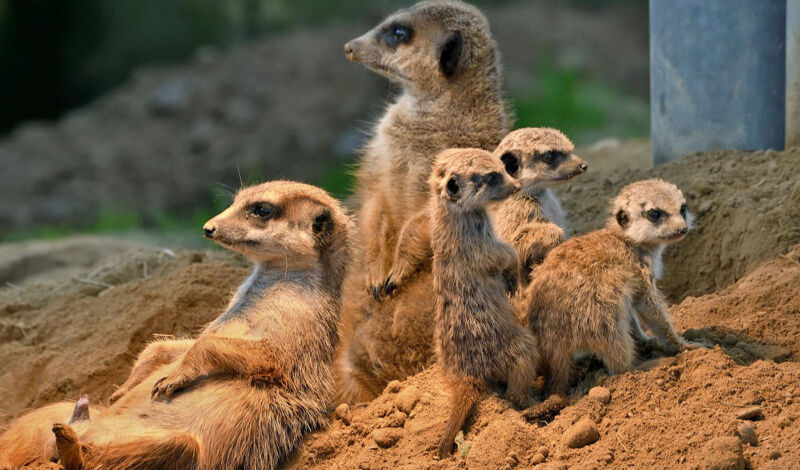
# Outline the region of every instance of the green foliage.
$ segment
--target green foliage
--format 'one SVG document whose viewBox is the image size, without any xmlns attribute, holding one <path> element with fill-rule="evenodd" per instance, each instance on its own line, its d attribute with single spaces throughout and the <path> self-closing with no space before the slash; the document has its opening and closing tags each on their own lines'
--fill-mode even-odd
<svg viewBox="0 0 800 470">
<path fill-rule="evenodd" d="M 336 198 L 343 199 L 353 194 L 356 182 L 355 177 L 356 165 L 355 161 L 338 164 L 332 167 L 322 174 L 316 184 L 323 188 Z"/>
</svg>

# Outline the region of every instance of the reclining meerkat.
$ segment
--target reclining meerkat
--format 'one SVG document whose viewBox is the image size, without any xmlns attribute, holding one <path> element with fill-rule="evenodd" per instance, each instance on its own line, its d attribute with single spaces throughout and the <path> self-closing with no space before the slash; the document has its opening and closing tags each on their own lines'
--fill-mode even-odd
<svg viewBox="0 0 800 470">
<path fill-rule="evenodd" d="M 458 1 L 439 0 L 423 2 L 394 13 L 370 31 L 344 45 L 346 56 L 400 85 L 403 91 L 386 110 L 365 147 L 357 175 L 359 241 L 363 245 L 367 287 L 376 297 L 392 262 L 398 232 L 408 218 L 424 205 L 429 196 L 426 183 L 434 157 L 439 151 L 453 147 L 494 148 L 506 132 L 511 122 L 502 93 L 502 73 L 499 53 L 485 17 L 477 8 Z"/>
<path fill-rule="evenodd" d="M 542 369 L 547 380 L 547 389 L 552 393 L 565 393 L 568 383 L 573 353 L 580 350 L 593 353 L 601 359 L 612 374 L 630 370 L 635 358 L 635 345 L 645 343 L 667 350 L 676 351 L 694 347 L 674 331 L 667 308 L 656 283 L 662 274 L 661 257 L 666 244 L 681 240 L 691 227 L 692 217 L 686 208 L 684 196 L 676 186 L 658 179 L 651 179 L 627 185 L 612 202 L 612 214 L 604 228 L 566 241 L 551 251 L 540 266 L 524 294 L 528 307 L 527 322 L 538 338 L 541 349 Z M 639 319 L 657 336 L 649 338 L 641 331 Z"/>
<path fill-rule="evenodd" d="M 507 173 L 518 180 L 521 185 L 521 191 L 492 206 L 489 210 L 498 237 L 515 248 L 521 260 L 519 281 L 522 286 L 527 285 L 530 273 L 535 265 L 540 264 L 546 254 L 564 240 L 564 230 L 549 219 L 540 202 L 540 197 L 552 187 L 563 183 L 585 172 L 588 167 L 585 161 L 573 153 L 574 145 L 561 131 L 549 128 L 522 128 L 508 133 L 492 154 L 502 161 Z M 431 259 L 428 207 L 417 213 L 402 227 L 392 267 L 384 283 L 383 293 L 389 294 Z"/>
<path fill-rule="evenodd" d="M 439 445 L 439 457 L 450 455 L 456 434 L 461 430 L 468 415 L 490 383 L 507 383 L 507 397 L 518 406 L 526 406 L 536 375 L 538 349 L 534 335 L 518 323 L 505 293 L 517 287 L 515 279 L 519 261 L 516 250 L 496 237 L 485 207 L 492 202 L 504 199 L 520 188 L 519 183 L 506 173 L 501 162 L 488 152 L 476 149 L 449 149 L 440 153 L 436 160 L 430 180 L 432 195 L 430 218 L 433 257 L 432 273 L 435 297 L 437 357 L 450 390 L 451 408 L 445 431 Z"/>
<path fill-rule="evenodd" d="M 226 311 L 204 329 L 196 340 L 181 340 L 173 344 L 158 342 L 146 348 L 126 384 L 126 391 L 118 395 L 113 404 L 91 419 L 70 424 L 52 423 L 52 409 L 39 421 L 27 418 L 28 427 L 13 424 L 0 443 L 15 441 L 7 435 L 41 436 L 40 428 L 52 426 L 62 465 L 68 470 L 84 467 L 156 469 L 273 468 L 299 445 L 305 433 L 324 425 L 333 388 L 332 358 L 337 344 L 341 286 L 349 256 L 348 232 L 350 223 L 339 203 L 319 188 L 299 183 L 276 181 L 240 190 L 231 206 L 204 225 L 205 236 L 225 247 L 243 254 L 255 262 L 255 269 L 233 297 Z M 41 455 L 24 455 L 22 448 L 0 448 L 0 458 L 15 464 L 37 460 Z"/>
</svg>

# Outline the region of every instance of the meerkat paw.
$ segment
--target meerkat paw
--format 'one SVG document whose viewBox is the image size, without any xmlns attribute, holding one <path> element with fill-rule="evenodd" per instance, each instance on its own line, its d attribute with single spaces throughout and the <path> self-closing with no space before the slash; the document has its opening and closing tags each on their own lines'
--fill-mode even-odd
<svg viewBox="0 0 800 470">
<path fill-rule="evenodd" d="M 375 299 L 379 301 L 384 287 L 385 278 L 381 275 L 372 273 L 367 276 L 367 281 L 366 285 L 368 293 Z"/>
<path fill-rule="evenodd" d="M 58 452 L 58 457 L 62 465 L 65 470 L 78 470 L 82 468 L 82 449 L 77 434 L 69 425 L 60 423 L 55 423 L 52 428 L 56 441 L 56 448 Z"/>
<path fill-rule="evenodd" d="M 189 377 L 182 375 L 174 374 L 169 376 L 163 377 L 156 382 L 151 393 L 151 400 L 155 401 L 163 397 L 168 398 L 170 397 L 187 386 L 192 381 Z"/>
<path fill-rule="evenodd" d="M 108 399 L 108 404 L 111 405 L 115 403 L 117 401 L 128 392 L 127 388 L 120 387 L 111 394 Z"/>
<path fill-rule="evenodd" d="M 519 283 L 518 274 L 516 270 L 508 270 L 503 273 L 503 277 L 505 281 L 506 292 L 508 296 L 513 298 L 517 290 Z"/>
</svg>

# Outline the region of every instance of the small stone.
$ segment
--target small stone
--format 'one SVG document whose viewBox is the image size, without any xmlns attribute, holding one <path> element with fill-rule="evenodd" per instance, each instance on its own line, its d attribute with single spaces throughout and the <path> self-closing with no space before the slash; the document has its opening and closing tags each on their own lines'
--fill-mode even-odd
<svg viewBox="0 0 800 470">
<path fill-rule="evenodd" d="M 342 403 L 336 408 L 334 412 L 334 416 L 343 422 L 344 424 L 349 426 L 351 421 L 351 415 L 349 406 L 347 403 Z"/>
<path fill-rule="evenodd" d="M 414 386 L 409 386 L 397 395 L 395 400 L 395 404 L 399 410 L 407 414 L 413 410 L 421 396 L 421 392 Z"/>
<path fill-rule="evenodd" d="M 546 459 L 546 457 L 540 453 L 537 453 L 532 457 L 531 462 L 533 465 L 537 465 L 543 463 Z"/>
<path fill-rule="evenodd" d="M 747 408 L 739 412 L 736 416 L 737 419 L 746 420 L 759 420 L 763 418 L 763 413 L 761 408 L 757 406 L 753 407 Z"/>
<path fill-rule="evenodd" d="M 758 442 L 754 427 L 751 423 L 747 422 L 742 422 L 744 423 L 739 423 L 736 429 L 736 433 L 742 442 L 742 443 L 751 445 L 752 446 L 757 446 Z"/>
<path fill-rule="evenodd" d="M 387 448 L 391 447 L 396 444 L 398 440 L 402 437 L 402 431 L 398 429 L 394 428 L 380 428 L 382 429 L 377 429 L 372 432 L 372 438 L 377 445 L 382 448 Z"/>
<path fill-rule="evenodd" d="M 776 460 L 782 456 L 781 452 L 778 450 L 774 450 L 769 454 L 769 458 L 772 460 Z"/>
<path fill-rule="evenodd" d="M 407 419 L 407 415 L 401 411 L 397 410 L 389 416 L 388 421 L 388 426 L 398 428 L 403 427 Z"/>
<path fill-rule="evenodd" d="M 729 346 L 734 346 L 739 340 L 736 336 L 730 333 L 727 333 L 722 339 L 723 343 Z"/>
<path fill-rule="evenodd" d="M 387 385 L 385 389 L 386 392 L 391 393 L 398 393 L 402 388 L 402 384 L 400 381 L 396 380 L 391 380 Z"/>
<path fill-rule="evenodd" d="M 663 379 L 660 378 L 655 380 L 656 385 L 661 386 L 663 386 L 665 382 Z"/>
<path fill-rule="evenodd" d="M 590 389 L 588 395 L 589 397 L 601 403 L 606 404 L 610 403 L 611 397 L 611 393 L 608 389 L 604 387 L 597 386 Z"/>
<path fill-rule="evenodd" d="M 545 457 L 545 458 L 549 456 L 549 451 L 548 447 L 544 446 L 542 446 L 538 449 L 538 453 L 539 453 Z"/>
<path fill-rule="evenodd" d="M 706 470 L 745 470 L 745 462 L 742 451 L 742 446 L 740 440 L 735 437 L 721 437 L 709 441 L 704 447 L 700 455 L 702 464 L 700 468 Z"/>
<path fill-rule="evenodd" d="M 600 437 L 599 433 L 594 422 L 588 418 L 584 418 L 571 426 L 564 434 L 564 442 L 567 447 L 574 448 L 581 448 L 597 441 Z"/>
</svg>

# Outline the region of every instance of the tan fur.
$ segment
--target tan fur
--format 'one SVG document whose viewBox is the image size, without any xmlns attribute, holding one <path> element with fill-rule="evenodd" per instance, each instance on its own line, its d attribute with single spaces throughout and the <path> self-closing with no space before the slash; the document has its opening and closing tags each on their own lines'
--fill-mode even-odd
<svg viewBox="0 0 800 470">
<path fill-rule="evenodd" d="M 524 292 L 524 300 L 528 305 L 528 323 L 539 338 L 541 358 L 549 392 L 562 393 L 566 391 L 573 352 L 580 350 L 592 352 L 605 362 L 611 374 L 628 370 L 634 362 L 636 343 L 648 343 L 675 351 L 691 347 L 672 327 L 666 306 L 656 284 L 660 271 L 661 254 L 666 243 L 678 240 L 684 236 L 691 224 L 691 213 L 680 214 L 685 202 L 683 194 L 673 185 L 656 179 L 631 184 L 623 189 L 613 202 L 612 215 L 604 228 L 564 242 L 549 253 Z M 662 210 L 664 215 L 656 224 L 648 220 L 648 210 Z M 639 328 L 637 315 L 657 337 L 648 339 Z"/>
<path fill-rule="evenodd" d="M 441 150 L 452 147 L 494 148 L 507 131 L 511 121 L 502 93 L 501 58 L 485 17 L 478 9 L 458 1 L 433 1 L 420 3 L 391 15 L 372 30 L 344 46 L 347 57 L 388 78 L 402 87 L 402 91 L 378 121 L 364 149 L 357 177 L 359 247 L 363 248 L 345 285 L 343 311 L 342 346 L 337 361 L 337 389 L 340 400 L 350 402 L 375 397 L 365 389 L 379 387 L 387 375 L 383 371 L 362 369 L 360 364 L 409 363 L 388 344 L 370 344 L 374 340 L 356 335 L 356 330 L 385 331 L 391 327 L 398 308 L 403 311 L 412 310 L 401 305 L 378 303 L 368 296 L 366 286 L 376 298 L 392 263 L 398 235 L 406 220 L 424 206 L 429 196 L 427 180 L 434 157 Z M 413 28 L 413 34 L 410 41 L 390 47 L 383 38 L 388 27 L 396 24 Z M 442 52 L 459 38 L 461 45 L 450 75 L 445 75 L 442 65 Z M 407 325 L 395 326 L 394 331 L 398 333 L 419 323 L 419 319 L 410 319 Z M 418 371 L 426 362 L 412 361 L 412 371 Z M 431 357 L 422 353 L 416 357 Z"/>
<path fill-rule="evenodd" d="M 451 386 L 451 412 L 445 432 L 439 446 L 440 458 L 450 454 L 455 434 L 461 428 L 478 395 L 488 384 L 501 382 L 508 384 L 507 395 L 517 406 L 525 406 L 534 383 L 537 363 L 537 346 L 534 336 L 517 322 L 505 293 L 516 288 L 516 275 L 519 261 L 515 250 L 495 236 L 486 208 L 490 202 L 504 199 L 519 189 L 519 183 L 506 173 L 502 163 L 489 152 L 476 149 L 448 149 L 438 155 L 430 180 L 432 195 L 430 221 L 432 237 L 433 265 L 432 270 L 436 309 L 435 325 L 438 361 Z"/>
<path fill-rule="evenodd" d="M 357 334 L 350 335 L 344 353 L 339 359 L 339 376 L 348 378 L 337 383 L 341 401 L 364 401 L 375 397 L 389 381 L 404 378 L 421 370 L 430 364 L 433 351 L 429 343 L 433 333 L 433 306 L 427 300 L 433 296 L 430 281 L 431 252 L 430 235 L 430 209 L 427 204 L 407 221 L 400 232 L 392 266 L 382 288 L 382 303 L 369 302 L 370 317 L 357 327 Z M 543 128 L 523 128 L 511 132 L 504 138 L 492 154 L 499 160 L 509 153 L 520 166 L 513 173 L 523 187 L 521 191 L 492 205 L 489 210 L 499 238 L 513 246 L 522 260 L 518 277 L 521 286 L 527 285 L 532 268 L 541 262 L 547 252 L 562 241 L 564 237 L 562 229 L 548 220 L 537 199 L 549 187 L 565 182 L 584 172 L 587 167 L 583 160 L 572 153 L 573 146 L 567 137 L 555 129 Z M 542 162 L 542 155 L 553 151 L 561 153 L 551 165 Z M 523 310 L 516 298 L 511 300 L 521 318 Z M 343 386 L 350 388 L 342 393 Z M 508 171 L 510 163 L 504 163 Z"/>
<path fill-rule="evenodd" d="M 349 221 L 338 203 L 322 190 L 305 184 L 277 181 L 241 190 L 230 207 L 205 225 L 206 235 L 228 248 L 248 256 L 257 267 L 234 296 L 225 312 L 205 328 L 196 341 L 155 342 L 142 353 L 122 394 L 102 414 L 93 413 L 92 419 L 58 426 L 64 446 L 75 440 L 85 447 L 84 468 L 273 468 L 299 444 L 304 434 L 325 424 L 333 387 L 332 366 L 334 349 L 337 345 L 341 286 L 349 256 Z M 30 429 L 17 430 L 14 424 L 0 442 L 10 433 L 31 434 Z M 46 457 L 41 453 L 28 456 L 33 460 Z M 31 425 L 53 424 L 40 419 Z"/>
</svg>

